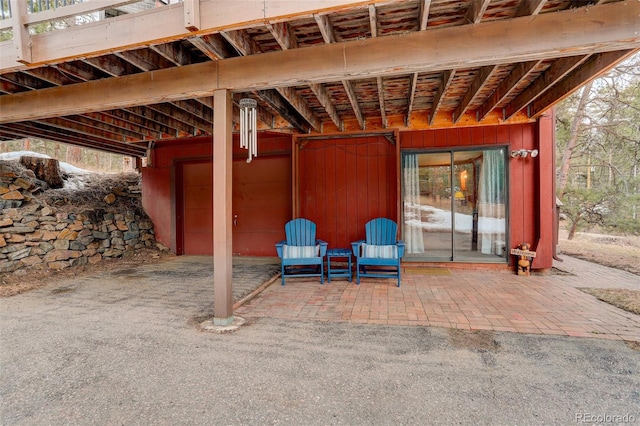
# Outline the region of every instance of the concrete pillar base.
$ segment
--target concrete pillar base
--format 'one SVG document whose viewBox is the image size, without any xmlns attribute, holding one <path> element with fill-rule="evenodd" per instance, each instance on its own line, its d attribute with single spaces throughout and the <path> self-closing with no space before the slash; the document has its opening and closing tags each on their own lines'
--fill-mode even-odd
<svg viewBox="0 0 640 426">
<path fill-rule="evenodd" d="M 216 318 L 204 321 L 200 325 L 203 330 L 218 333 L 230 333 L 235 331 L 247 322 L 243 318 L 236 316 L 234 316 L 229 318 Z"/>
</svg>

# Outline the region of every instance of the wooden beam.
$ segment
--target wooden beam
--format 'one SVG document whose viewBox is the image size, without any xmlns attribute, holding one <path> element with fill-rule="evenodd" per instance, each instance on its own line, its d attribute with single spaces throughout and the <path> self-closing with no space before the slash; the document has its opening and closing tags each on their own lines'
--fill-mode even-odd
<svg viewBox="0 0 640 426">
<path fill-rule="evenodd" d="M 537 15 L 548 1 L 549 0 L 521 0 L 519 5 L 514 16 L 515 17 L 527 16 L 532 15 Z"/>
<path fill-rule="evenodd" d="M 184 121 L 185 113 L 179 119 L 175 117 L 175 111 L 172 110 L 161 104 L 153 104 L 146 106 L 136 106 L 127 108 L 127 110 L 137 115 L 159 123 L 168 125 L 170 127 L 182 132 L 193 135 L 197 134 L 195 126 Z"/>
<path fill-rule="evenodd" d="M 101 113 L 144 128 L 151 132 L 155 132 L 154 138 L 158 138 L 162 135 L 167 135 L 174 137 L 180 133 L 177 129 L 170 127 L 165 123 L 159 123 L 124 109 L 120 109 L 118 110 L 109 110 L 101 112 Z M 86 113 L 90 115 L 95 113 Z"/>
<path fill-rule="evenodd" d="M 302 121 L 292 109 L 291 105 L 286 103 L 280 94 L 274 90 L 261 90 L 256 92 L 256 95 L 265 102 L 293 126 L 299 133 L 307 133 L 309 130 L 309 126 L 307 122 Z"/>
<path fill-rule="evenodd" d="M 267 27 L 275 39 L 283 50 L 293 49 L 298 47 L 298 43 L 296 37 L 290 32 L 289 25 L 285 22 L 280 23 L 266 23 Z"/>
<path fill-rule="evenodd" d="M 476 24 L 480 22 L 489 5 L 492 0 L 471 0 L 469 8 L 466 15 L 466 20 L 472 24 Z"/>
<path fill-rule="evenodd" d="M 103 120 L 109 117 L 95 113 L 95 116 L 83 115 L 74 115 L 58 118 L 43 119 L 48 122 L 56 122 L 53 120 L 60 120 L 59 122 L 68 124 L 67 128 L 78 131 L 84 131 L 88 129 L 95 129 L 106 132 L 105 134 L 120 134 L 129 138 L 140 140 L 144 139 L 145 134 L 137 131 L 132 130 L 128 123 L 120 123 L 123 125 L 116 125 L 112 120 L 104 121 Z M 98 135 L 104 134 L 98 132 L 89 130 L 90 133 Z"/>
<path fill-rule="evenodd" d="M 636 50 L 610 52 L 594 55 L 578 68 L 571 72 L 571 74 L 555 85 L 532 103 L 529 113 L 530 117 L 537 117 L 546 111 L 551 107 L 567 97 L 584 85 L 603 74 L 607 72 L 617 64 L 636 52 Z"/>
<path fill-rule="evenodd" d="M 126 142 L 125 137 L 121 134 L 112 132 L 113 128 L 106 129 L 97 127 L 92 125 L 88 125 L 79 121 L 73 120 L 67 117 L 54 117 L 36 121 L 34 123 L 41 123 L 53 127 L 57 129 L 70 131 L 80 135 L 87 136 L 96 137 L 115 142 Z M 141 139 L 140 135 L 136 135 L 136 139 Z M 76 118 L 81 116 L 71 116 Z"/>
<path fill-rule="evenodd" d="M 85 63 L 81 61 L 73 61 L 73 63 L 63 63 L 52 65 L 57 69 L 62 72 L 66 75 L 74 78 L 78 80 L 83 81 L 98 80 L 107 76 L 109 74 L 101 72 L 97 69 L 89 64 Z"/>
<path fill-rule="evenodd" d="M 27 73 L 19 72 L 9 73 L 2 74 L 2 78 L 15 84 L 29 89 L 36 90 L 46 88 L 54 86 L 47 81 L 33 76 Z"/>
<path fill-rule="evenodd" d="M 479 122 L 486 118 L 488 114 L 506 98 L 509 94 L 527 75 L 541 63 L 540 61 L 519 62 L 511 71 L 508 77 L 504 79 L 501 83 L 477 111 L 477 116 Z"/>
<path fill-rule="evenodd" d="M 106 112 L 92 112 L 81 115 L 82 117 L 86 117 L 90 119 L 116 127 L 120 129 L 125 129 L 142 135 L 142 139 L 154 139 L 158 138 L 158 131 L 153 131 L 147 127 L 139 125 L 131 120 L 124 120 Z M 123 114 L 127 114 L 125 110 L 120 110 Z M 132 113 L 127 116 L 130 117 Z"/>
<path fill-rule="evenodd" d="M 179 108 L 205 122 L 209 124 L 210 128 L 213 124 L 213 109 L 200 102 L 193 100 L 172 101 L 172 105 Z"/>
<path fill-rule="evenodd" d="M 136 156 L 138 157 L 146 155 L 146 150 L 140 150 L 136 145 L 127 145 L 123 144 L 117 145 L 113 145 L 105 144 L 101 142 L 93 140 L 85 136 L 75 136 L 54 131 L 50 131 L 29 127 L 22 126 L 19 124 L 14 124 L 0 127 L 0 135 L 8 139 L 14 139 L 28 137 L 33 137 L 57 141 L 63 143 L 68 143 L 88 148 L 95 149 L 118 154 Z"/>
<path fill-rule="evenodd" d="M 213 147 L 213 233 L 215 237 L 213 243 L 213 257 L 214 267 L 213 276 L 214 298 L 214 325 L 230 325 L 233 321 L 232 274 L 232 163 L 232 100 L 230 90 L 216 90 L 214 94 L 214 106 Z"/>
<path fill-rule="evenodd" d="M 431 4 L 431 0 L 422 0 L 420 4 L 419 26 L 419 30 L 422 31 L 426 30 L 428 24 L 429 12 Z"/>
<path fill-rule="evenodd" d="M 384 93 L 384 89 L 383 82 L 381 77 L 376 77 L 376 81 L 378 96 L 380 111 L 383 129 L 387 127 L 387 119 L 385 105 Z"/>
<path fill-rule="evenodd" d="M 336 39 L 334 31 L 328 16 L 324 15 L 314 15 L 314 19 L 319 28 L 324 40 L 326 44 L 335 43 Z"/>
<path fill-rule="evenodd" d="M 445 94 L 452 82 L 455 76 L 456 70 L 445 70 L 443 73 L 443 77 L 439 84 L 435 94 L 429 118 L 429 125 L 433 124 L 436 116 L 441 106 Z"/>
<path fill-rule="evenodd" d="M 211 60 L 217 60 L 232 56 L 222 41 L 222 37 L 219 35 L 210 35 L 212 36 L 192 37 L 188 38 L 187 40 L 203 53 Z"/>
<path fill-rule="evenodd" d="M 308 47 L 302 57 L 298 49 L 273 52 L 190 65 L 60 87 L 0 96 L 0 123 L 40 117 L 54 116 L 197 97 L 209 96 L 217 88 L 227 88 L 238 91 L 261 90 L 276 87 L 406 74 L 412 72 L 432 72 L 444 69 L 454 69 L 459 66 L 480 66 L 567 56 L 640 47 L 640 34 L 637 30 L 640 23 L 640 2 L 616 2 L 590 8 L 588 13 L 582 9 L 497 21 L 411 33 L 396 36 Z M 536 43 L 531 43 L 531 27 L 536 27 Z M 593 20 L 591 14 L 598 11 L 598 20 Z M 262 71 L 258 74 L 249 71 L 257 69 Z M 510 34 L 505 44 L 504 34 Z"/>
<path fill-rule="evenodd" d="M 165 116 L 169 117 L 169 120 L 176 120 L 178 122 L 183 123 L 187 126 L 181 127 L 175 121 L 176 127 L 186 132 L 193 134 L 197 133 L 194 129 L 199 129 L 209 134 L 211 130 L 211 123 L 183 110 L 172 103 L 159 103 L 157 104 L 148 105 L 144 108 L 150 109 Z"/>
<path fill-rule="evenodd" d="M 104 56 L 87 58 L 82 61 L 94 67 L 111 76 L 118 76 L 132 74 L 139 72 L 139 68 L 136 67 L 129 62 L 115 55 L 112 54 Z"/>
<path fill-rule="evenodd" d="M 349 99 L 352 109 L 357 120 L 360 128 L 363 131 L 366 127 L 366 122 L 358 101 L 356 92 L 351 81 L 343 80 L 342 83 L 346 93 Z"/>
<path fill-rule="evenodd" d="M 417 86 L 417 82 L 419 74 L 418 73 L 414 73 L 410 75 L 409 88 L 409 92 L 407 98 L 407 109 L 406 118 L 405 122 L 407 126 L 409 126 L 409 122 L 412 111 L 415 98 L 415 94 Z"/>
<path fill-rule="evenodd" d="M 275 89 L 300 115 L 304 119 L 318 132 L 321 128 L 321 122 L 309 107 L 303 98 L 301 98 L 293 88 L 287 87 L 279 87 Z M 255 41 L 250 37 L 246 31 L 242 30 L 227 33 L 223 31 L 222 35 L 241 55 L 246 56 L 252 55 L 261 52 L 259 47 Z"/>
<path fill-rule="evenodd" d="M 368 8 L 370 25 L 371 37 L 374 38 L 378 36 L 377 23 L 376 8 L 374 4 L 370 4 Z"/>
<path fill-rule="evenodd" d="M 39 137 L 46 139 L 54 140 L 102 149 L 109 147 L 120 150 L 120 152 L 126 152 L 130 155 L 144 155 L 145 151 L 143 147 L 137 147 L 137 146 L 102 138 L 98 136 L 85 134 L 81 135 L 63 127 L 58 127 L 36 121 L 29 123 L 15 123 L 0 127 L 0 129 L 12 129 L 20 131 L 26 136 L 32 136 Z"/>
<path fill-rule="evenodd" d="M 589 55 L 578 56 L 559 59 L 555 62 L 540 76 L 505 107 L 504 112 L 505 120 L 509 118 L 540 96 L 550 87 L 554 85 L 561 80 L 574 69 L 588 59 Z"/>
<path fill-rule="evenodd" d="M 197 31 L 201 28 L 200 5 L 200 0 L 183 0 L 184 8 L 183 6 L 184 26 L 188 31 Z"/>
<path fill-rule="evenodd" d="M 487 83 L 499 67 L 499 65 L 481 67 L 466 92 L 464 96 L 453 112 L 452 117 L 454 123 L 457 123 L 460 118 L 467 110 L 473 100 Z"/>
<path fill-rule="evenodd" d="M 0 74 L 0 92 L 7 94 L 12 94 L 29 91 L 25 86 L 19 85 L 6 79 Z"/>
<path fill-rule="evenodd" d="M 258 53 L 261 53 L 260 47 L 257 44 L 249 35 L 246 31 L 242 30 L 236 31 L 225 31 L 220 33 L 238 52 L 241 56 L 246 56 Z"/>
<path fill-rule="evenodd" d="M 56 86 L 69 84 L 76 83 L 77 81 L 68 77 L 68 76 L 57 69 L 49 66 L 44 67 L 34 68 L 23 70 L 22 72 L 43 80 L 48 82 Z"/>
<path fill-rule="evenodd" d="M 320 103 L 324 108 L 327 112 L 331 119 L 338 129 L 342 129 L 343 127 L 342 121 L 336 108 L 327 91 L 323 85 L 319 84 L 311 84 L 310 87 Z"/>
<path fill-rule="evenodd" d="M 309 86 L 334 123 L 338 128 L 342 128 L 342 121 L 329 95 L 323 85 L 319 84 L 312 84 Z M 278 24 L 266 24 L 272 34 L 283 50 L 287 50 L 298 46 L 296 37 L 290 31 L 286 23 Z M 304 101 L 296 95 L 293 99 L 284 96 L 294 96 L 292 93 L 285 94 L 281 92 L 282 96 L 295 106 L 295 104 L 304 104 L 304 113 L 309 114 L 310 119 L 317 120 L 316 115 L 312 113 Z"/>
<path fill-rule="evenodd" d="M 13 52 L 15 55 L 15 60 L 20 63 L 27 64 L 32 63 L 31 38 L 26 23 L 28 17 L 27 2 L 23 0 L 10 0 L 10 9 L 13 11 L 11 21 L 14 29 L 13 34 Z"/>
<path fill-rule="evenodd" d="M 318 131 L 321 129 L 321 122 L 309 107 L 305 101 L 298 95 L 294 88 L 288 87 L 279 87 L 275 89 L 298 113 L 305 120 L 310 124 L 312 128 Z"/>
<path fill-rule="evenodd" d="M 192 63 L 192 58 L 190 52 L 179 42 L 173 42 L 171 43 L 161 44 L 149 46 L 151 47 L 149 48 L 173 64 L 178 66 L 182 66 L 187 65 Z"/>
<path fill-rule="evenodd" d="M 174 65 L 157 53 L 150 49 L 145 48 L 128 51 L 116 52 L 113 54 L 143 71 L 150 71 L 160 69 L 169 68 Z"/>
</svg>

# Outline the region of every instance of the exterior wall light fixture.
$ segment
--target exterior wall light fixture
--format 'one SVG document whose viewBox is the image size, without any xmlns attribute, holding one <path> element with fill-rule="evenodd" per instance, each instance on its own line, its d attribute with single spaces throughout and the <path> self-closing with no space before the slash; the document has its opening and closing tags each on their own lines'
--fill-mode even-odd
<svg viewBox="0 0 640 426">
<path fill-rule="evenodd" d="M 511 156 L 512 158 L 516 158 L 520 157 L 521 158 L 525 158 L 530 155 L 533 158 L 537 157 L 537 156 L 539 152 L 537 149 L 529 150 L 523 149 L 519 149 L 521 150 L 512 150 L 511 152 Z"/>
</svg>

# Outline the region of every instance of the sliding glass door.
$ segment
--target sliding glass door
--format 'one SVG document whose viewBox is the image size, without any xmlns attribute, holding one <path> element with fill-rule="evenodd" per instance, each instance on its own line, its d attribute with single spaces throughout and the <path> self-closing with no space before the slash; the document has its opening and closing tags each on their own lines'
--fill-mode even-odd
<svg viewBox="0 0 640 426">
<path fill-rule="evenodd" d="M 434 152 L 403 152 L 403 237 L 406 243 L 406 259 L 434 261 L 502 262 L 507 260 L 505 249 L 507 238 L 507 215 L 506 148 L 493 148 L 488 149 L 454 150 Z"/>
</svg>

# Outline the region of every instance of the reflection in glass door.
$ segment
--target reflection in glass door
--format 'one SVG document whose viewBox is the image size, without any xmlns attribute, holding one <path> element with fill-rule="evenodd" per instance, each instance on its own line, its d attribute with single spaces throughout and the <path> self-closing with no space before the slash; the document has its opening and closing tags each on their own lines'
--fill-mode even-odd
<svg viewBox="0 0 640 426">
<path fill-rule="evenodd" d="M 407 258 L 418 260 L 439 261 L 475 261 L 498 262 L 506 261 L 507 197 L 505 149 L 462 150 L 439 152 L 403 153 L 403 160 L 404 234 Z"/>
</svg>

